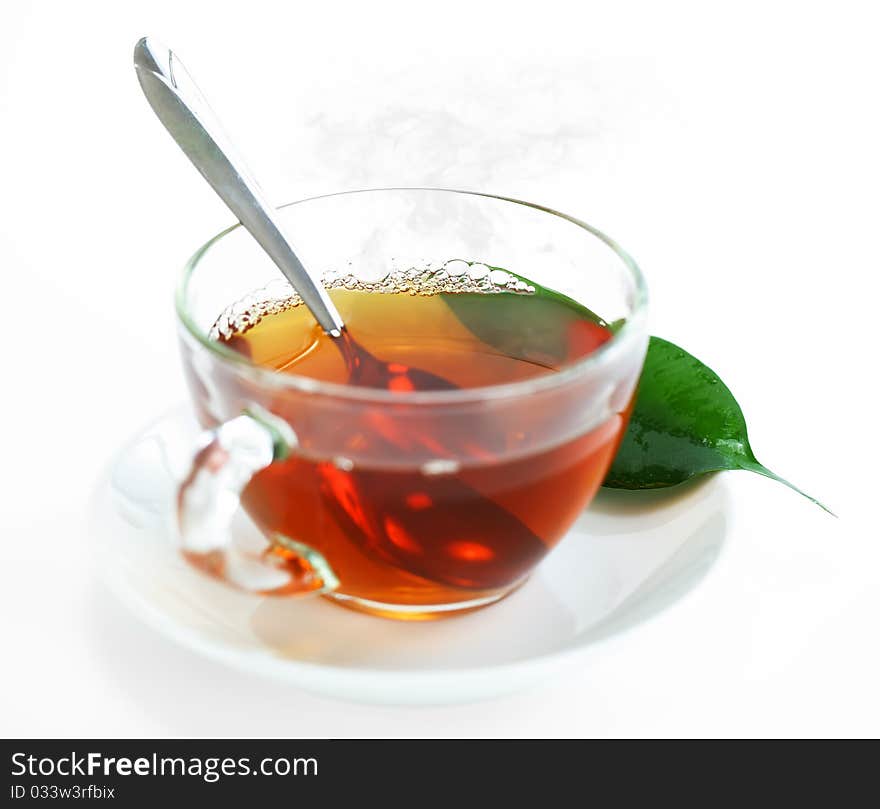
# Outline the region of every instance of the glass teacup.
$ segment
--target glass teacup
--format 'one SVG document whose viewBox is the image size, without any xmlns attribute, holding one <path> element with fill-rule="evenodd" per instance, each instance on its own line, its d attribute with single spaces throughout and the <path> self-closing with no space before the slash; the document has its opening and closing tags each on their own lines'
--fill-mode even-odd
<svg viewBox="0 0 880 809">
<path fill-rule="evenodd" d="M 204 244 L 186 266 L 176 298 L 185 371 L 197 415 L 206 430 L 177 499 L 183 555 L 200 570 L 245 591 L 281 596 L 321 594 L 349 607 L 401 619 L 424 619 L 483 607 L 511 593 L 563 536 L 601 484 L 624 431 L 647 345 L 645 287 L 637 266 L 614 242 L 582 222 L 540 206 L 489 195 L 433 189 L 379 189 L 317 197 L 282 207 L 281 216 L 304 263 L 315 271 L 386 273 L 394 267 L 433 266 L 455 258 L 460 266 L 500 267 L 570 296 L 617 325 L 611 338 L 592 353 L 545 376 L 503 384 L 435 391 L 393 391 L 351 386 L 268 369 L 235 352 L 211 333 L 219 315 L 235 301 L 251 301 L 278 286 L 279 271 L 239 225 Z M 233 541 L 228 523 L 241 504 L 263 533 L 258 548 Z M 408 440 L 388 442 L 389 428 Z"/>
</svg>

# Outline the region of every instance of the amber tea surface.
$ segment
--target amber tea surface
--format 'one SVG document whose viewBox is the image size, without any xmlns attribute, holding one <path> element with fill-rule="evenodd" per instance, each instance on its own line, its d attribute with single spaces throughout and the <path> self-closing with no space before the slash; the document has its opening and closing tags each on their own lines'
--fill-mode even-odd
<svg viewBox="0 0 880 809">
<path fill-rule="evenodd" d="M 476 418 L 463 422 L 419 414 L 418 429 L 412 427 L 406 403 L 366 408 L 362 419 L 331 426 L 354 458 L 370 457 L 368 462 L 312 454 L 307 437 L 294 455 L 258 473 L 244 492 L 243 505 L 259 527 L 269 534 L 277 532 L 314 546 L 328 559 L 341 582 L 340 591 L 361 601 L 361 607 L 405 618 L 402 607 L 477 603 L 511 589 L 560 538 L 600 486 L 626 425 L 628 404 L 585 432 L 535 453 L 517 453 L 517 445 L 526 446 L 533 418 L 526 395 L 519 416 L 500 421 Z M 405 368 L 425 369 L 464 390 L 544 377 L 596 350 L 612 336 L 607 325 L 564 297 L 541 295 L 525 284 L 498 292 L 472 291 L 443 292 L 409 283 L 401 288 L 351 283 L 330 290 L 349 330 L 366 349 L 391 367 L 388 390 L 402 395 L 412 391 Z M 346 385 L 348 369 L 337 344 L 318 327 L 308 310 L 294 298 L 237 309 L 238 317 L 220 317 L 214 337 L 259 365 L 278 372 Z M 438 458 L 438 463 L 406 464 L 415 451 Z M 295 411 L 289 421 L 297 428 Z"/>
</svg>

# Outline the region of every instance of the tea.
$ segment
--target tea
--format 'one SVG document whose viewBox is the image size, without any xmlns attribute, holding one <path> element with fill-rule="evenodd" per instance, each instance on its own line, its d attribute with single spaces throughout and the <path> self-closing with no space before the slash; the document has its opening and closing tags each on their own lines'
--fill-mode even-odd
<svg viewBox="0 0 880 809">
<path fill-rule="evenodd" d="M 323 436 L 331 429 L 346 454 L 323 457 L 308 422 L 297 427 L 297 412 L 286 414 L 300 438 L 295 454 L 255 475 L 241 499 L 252 519 L 266 534 L 280 533 L 312 545 L 330 561 L 345 593 L 367 608 L 405 618 L 405 609 L 440 605 L 467 608 L 507 593 L 564 534 L 602 482 L 626 424 L 628 403 L 583 431 L 551 446 L 537 446 L 533 436 L 553 413 L 534 411 L 525 395 L 505 417 L 433 418 L 430 402 L 394 401 L 394 394 L 410 393 L 412 385 L 400 385 L 390 378 L 387 401 L 364 407 L 362 417 L 320 427 Z M 350 276 L 328 280 L 329 291 L 349 330 L 366 349 L 394 369 L 421 368 L 465 390 L 541 378 L 594 351 L 612 336 L 608 326 L 575 302 L 555 293 L 547 294 L 502 271 L 451 261 L 446 272 L 401 271 L 372 284 Z M 297 297 L 257 294 L 226 311 L 215 326 L 214 337 L 260 366 L 325 382 L 347 384 L 349 373 L 336 339 L 326 336 Z"/>
</svg>

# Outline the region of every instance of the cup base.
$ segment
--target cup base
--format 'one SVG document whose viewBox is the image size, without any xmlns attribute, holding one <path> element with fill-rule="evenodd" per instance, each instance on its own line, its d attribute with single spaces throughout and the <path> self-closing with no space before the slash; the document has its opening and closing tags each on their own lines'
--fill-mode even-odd
<svg viewBox="0 0 880 809">
<path fill-rule="evenodd" d="M 401 621 L 431 621 L 466 614 L 498 602 L 512 593 L 525 582 L 527 576 L 509 588 L 485 597 L 459 602 L 435 605 L 425 604 L 407 605 L 389 604 L 337 593 L 326 593 L 324 597 L 342 607 L 380 617 Z"/>
</svg>

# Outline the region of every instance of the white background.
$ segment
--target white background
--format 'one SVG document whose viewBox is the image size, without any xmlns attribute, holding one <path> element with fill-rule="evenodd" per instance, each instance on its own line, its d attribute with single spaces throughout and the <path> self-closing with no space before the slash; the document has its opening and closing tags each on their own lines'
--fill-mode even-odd
<svg viewBox="0 0 880 809">
<path fill-rule="evenodd" d="M 876 735 L 880 730 L 880 556 L 873 508 L 877 459 L 878 157 L 877 23 L 870 3 L 476 3 L 149 2 L 8 3 L 0 14 L 0 295 L 2 338 L 0 585 L 0 734 L 30 736 L 309 735 Z M 428 184 L 486 190 L 541 202 L 585 219 L 617 238 L 642 264 L 653 292 L 652 330 L 686 346 L 718 370 L 743 405 L 759 459 L 833 506 L 838 521 L 779 485 L 745 473 L 727 473 L 731 501 L 725 556 L 696 593 L 585 667 L 526 694 L 454 708 L 387 708 L 334 702 L 225 670 L 171 644 L 123 612 L 94 580 L 85 527 L 86 503 L 103 464 L 133 431 L 185 398 L 176 350 L 170 293 L 177 270 L 192 249 L 231 219 L 153 118 L 130 68 L 131 47 L 145 33 L 157 35 L 180 52 L 268 190 L 279 201 L 352 187 Z"/>
</svg>

